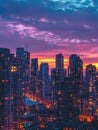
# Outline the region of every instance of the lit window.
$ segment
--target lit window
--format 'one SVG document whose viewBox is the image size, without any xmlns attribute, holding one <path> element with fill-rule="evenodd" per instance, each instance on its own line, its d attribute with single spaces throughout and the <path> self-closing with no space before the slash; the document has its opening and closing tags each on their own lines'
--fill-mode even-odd
<svg viewBox="0 0 98 130">
<path fill-rule="evenodd" d="M 11 72 L 17 72 L 17 66 L 11 66 Z"/>
<path fill-rule="evenodd" d="M 89 87 L 89 91 L 92 92 L 92 87 Z"/>
</svg>

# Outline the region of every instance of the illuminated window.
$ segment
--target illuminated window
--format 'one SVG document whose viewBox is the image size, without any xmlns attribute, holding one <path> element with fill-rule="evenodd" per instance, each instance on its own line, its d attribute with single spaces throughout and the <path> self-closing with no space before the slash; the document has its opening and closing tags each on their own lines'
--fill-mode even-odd
<svg viewBox="0 0 98 130">
<path fill-rule="evenodd" d="M 92 87 L 89 87 L 89 91 L 92 92 Z"/>
<path fill-rule="evenodd" d="M 57 92 L 58 95 L 61 95 L 61 91 L 59 89 Z"/>
<path fill-rule="evenodd" d="M 17 66 L 11 66 L 11 72 L 17 72 Z"/>
<path fill-rule="evenodd" d="M 4 81 L 6 80 L 2 80 L 2 83 L 6 82 Z"/>
</svg>

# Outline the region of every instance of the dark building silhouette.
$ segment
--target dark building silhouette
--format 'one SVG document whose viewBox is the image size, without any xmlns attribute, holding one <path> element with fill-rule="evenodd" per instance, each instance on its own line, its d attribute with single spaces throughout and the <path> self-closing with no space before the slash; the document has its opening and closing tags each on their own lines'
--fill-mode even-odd
<svg viewBox="0 0 98 130">
<path fill-rule="evenodd" d="M 24 50 L 24 48 L 16 48 L 16 61 L 18 68 L 18 80 L 19 78 L 18 84 L 19 88 L 19 92 L 21 96 L 20 99 L 20 109 L 22 109 L 22 111 L 25 106 L 25 96 L 28 91 L 29 91 L 30 87 L 30 53 L 29 52 Z M 20 112 L 23 113 L 23 111 Z"/>
<path fill-rule="evenodd" d="M 15 126 L 14 122 L 17 121 L 17 106 L 18 98 L 17 100 L 18 93 L 16 89 L 18 88 L 18 78 L 16 73 L 17 69 L 15 65 L 14 67 L 12 64 L 14 60 L 14 57 L 11 53 L 10 55 L 10 50 L 5 48 L 1 48 L 0 51 L 0 130 L 10 130 L 15 128 Z"/>
<path fill-rule="evenodd" d="M 20 121 L 21 109 L 20 111 L 21 106 L 19 105 L 21 105 L 20 100 L 21 98 L 19 84 L 18 85 L 19 81 L 19 69 L 17 63 L 14 63 L 14 62 L 10 64 L 10 98 L 11 96 L 10 103 L 10 107 L 7 109 L 10 109 L 10 115 L 12 119 L 11 118 L 11 122 L 13 125 L 13 129 L 18 129 L 18 122 Z M 12 122 L 13 120 L 13 124 Z M 8 130 L 10 130 L 9 128 Z"/>
<path fill-rule="evenodd" d="M 71 79 L 68 77 L 67 77 L 63 80 L 65 81 L 61 83 L 61 86 L 58 86 L 56 90 L 57 96 L 57 104 L 58 118 L 61 119 L 68 120 L 73 119 L 77 119 L 77 118 L 79 115 L 79 107 L 78 109 L 75 97 L 76 92 L 75 92 Z"/>
<path fill-rule="evenodd" d="M 82 104 L 81 98 L 81 94 L 83 90 L 83 62 L 78 55 L 74 54 L 72 54 L 69 59 L 69 70 L 68 74 L 69 72 L 68 77 L 69 77 L 72 84 L 72 89 L 73 91 L 72 96 L 74 100 L 73 104 L 74 102 L 74 107 L 77 108 L 77 111 L 80 111 L 78 110 L 83 111 L 81 110 L 82 108 L 81 102 Z"/>
<path fill-rule="evenodd" d="M 26 51 L 24 51 L 24 73 L 23 71 L 24 75 L 24 78 L 26 91 L 29 91 L 30 87 L 30 52 Z"/>
<path fill-rule="evenodd" d="M 83 62 L 78 55 L 74 54 L 72 54 L 69 59 L 69 70 L 68 74 L 69 72 L 68 77 L 70 77 L 70 79 L 72 82 L 74 90 L 76 92 L 76 96 L 75 94 L 76 98 L 79 98 L 80 94 L 80 90 L 81 92 L 83 88 Z"/>
<path fill-rule="evenodd" d="M 64 78 L 64 58 L 62 54 L 56 54 L 56 69 L 58 72 L 58 80 L 63 80 Z"/>
<path fill-rule="evenodd" d="M 90 64 L 86 66 L 86 81 L 88 85 L 90 82 L 91 77 L 94 82 L 96 75 L 96 67 L 97 66 Z"/>
<path fill-rule="evenodd" d="M 80 84 L 83 80 L 83 62 L 78 55 L 74 54 L 72 54 L 69 59 L 69 77 L 70 77 L 76 82 L 80 82 Z"/>
<path fill-rule="evenodd" d="M 33 76 L 37 76 L 38 72 L 38 59 L 37 58 L 33 58 L 32 60 L 31 58 L 31 73 Z"/>
<path fill-rule="evenodd" d="M 0 48 L 0 128 L 1 130 L 7 127 L 7 125 L 9 129 L 10 125 L 10 120 L 9 118 L 9 123 L 7 123 L 7 119 L 10 117 L 6 117 L 8 116 L 4 114 L 7 114 L 7 111 L 5 107 L 6 105 L 8 108 L 7 104 L 8 106 L 7 102 L 9 102 L 5 99 L 8 99 L 10 95 L 10 73 L 9 64 L 11 60 L 10 55 L 10 50 L 5 48 Z M 9 112 L 8 112 L 9 114 L 11 113 Z M 10 100 L 9 101 L 10 103 Z"/>
<path fill-rule="evenodd" d="M 17 48 L 16 51 L 16 57 L 19 58 L 24 59 L 24 48 Z"/>
<path fill-rule="evenodd" d="M 40 73 L 42 81 L 42 98 L 45 99 L 47 97 L 49 84 L 49 67 L 48 63 L 41 63 L 40 68 Z"/>
<path fill-rule="evenodd" d="M 87 121 L 86 118 L 92 116 L 91 122 L 96 117 L 96 121 L 91 124 L 88 128 L 92 128 L 95 124 L 98 119 L 98 74 L 96 71 L 96 66 L 90 64 L 86 66 L 86 79 L 84 84 L 83 79 L 83 62 L 79 56 L 75 54 L 72 54 L 69 59 L 68 75 L 66 75 L 66 71 L 64 69 L 64 58 L 62 54 L 56 54 L 56 66 L 51 71 L 51 78 L 49 75 L 49 66 L 47 62 L 40 63 L 40 71 L 38 68 L 38 59 L 36 58 L 31 59 L 31 66 L 30 63 L 30 53 L 22 48 L 16 48 L 16 57 L 12 54 L 11 54 L 9 49 L 4 48 L 0 48 L 0 130 L 12 130 L 28 129 L 33 129 L 37 130 L 39 127 L 38 121 L 39 119 L 40 126 L 43 127 L 43 120 L 44 122 L 44 129 L 52 129 L 56 128 L 63 129 L 86 129 L 85 123 L 81 123 L 79 120 L 79 116 L 81 121 Z M 26 104 L 27 97 L 34 100 L 32 104 L 34 104 L 36 101 L 39 102 L 36 106 L 30 106 Z M 51 121 L 54 121 L 52 127 L 51 124 L 46 124 Z M 38 114 L 31 117 L 31 113 L 35 113 Z M 39 118 L 36 121 L 36 116 Z M 80 124 L 73 124 L 78 122 Z M 51 79 L 51 85 L 49 84 Z M 60 124 L 58 126 L 58 120 Z M 87 90 L 88 87 L 88 92 Z M 43 109 L 43 114 L 42 112 Z"/>
<path fill-rule="evenodd" d="M 34 94 L 38 97 L 40 98 L 41 96 L 41 92 L 42 90 L 41 89 L 42 83 L 40 74 L 38 68 L 38 59 L 36 58 L 32 58 L 31 61 L 31 90 L 33 93 Z"/>
<path fill-rule="evenodd" d="M 38 79 L 38 59 L 37 58 L 33 58 L 32 60 L 31 58 L 31 92 L 32 90 L 34 94 L 36 94 L 36 90 Z"/>
</svg>

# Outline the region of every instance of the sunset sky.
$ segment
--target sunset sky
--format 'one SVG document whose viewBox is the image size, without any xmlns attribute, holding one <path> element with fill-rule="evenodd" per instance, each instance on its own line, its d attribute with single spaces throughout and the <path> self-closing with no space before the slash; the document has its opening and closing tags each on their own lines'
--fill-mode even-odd
<svg viewBox="0 0 98 130">
<path fill-rule="evenodd" d="M 11 52 L 15 52 L 15 48 L 19 47 L 23 47 L 29 51 L 31 52 L 31 56 L 34 57 L 38 57 L 40 60 L 40 62 L 49 62 L 50 68 L 54 67 L 54 62 L 55 62 L 54 58 L 57 53 L 61 53 L 64 55 L 65 59 L 65 63 L 66 69 L 68 64 L 68 59 L 71 54 L 76 54 L 80 55 L 83 60 L 85 65 L 91 63 L 98 65 L 98 11 L 98 0 L 0 0 L 0 47 L 6 48 L 10 48 Z"/>
</svg>

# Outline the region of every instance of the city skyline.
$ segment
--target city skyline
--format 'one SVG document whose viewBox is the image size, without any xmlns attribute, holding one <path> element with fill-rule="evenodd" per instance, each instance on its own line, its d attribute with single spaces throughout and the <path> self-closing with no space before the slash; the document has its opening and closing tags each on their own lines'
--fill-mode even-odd
<svg viewBox="0 0 98 130">
<path fill-rule="evenodd" d="M 98 130 L 98 0 L 0 0 L 0 130 L 67 130 Z"/>
<path fill-rule="evenodd" d="M 26 51 L 25 48 L 20 48 L 16 48 L 14 53 L 13 53 L 12 53 L 10 48 L 0 48 L 1 50 L 4 49 L 8 49 L 12 55 L 14 54 L 14 57 L 17 57 L 17 50 L 19 49 L 20 51 L 21 52 L 21 50 L 24 51 L 25 50 L 25 52 L 29 53 L 28 61 L 30 58 L 30 61 L 29 61 L 31 65 L 31 67 L 30 65 L 32 71 L 32 66 L 33 62 L 35 62 L 34 65 L 36 63 L 38 66 L 38 70 L 40 70 L 40 68 L 41 64 L 45 64 L 43 63 L 48 64 L 49 70 L 49 75 L 51 75 L 52 68 L 53 69 L 55 69 L 57 65 L 56 66 L 57 62 L 56 64 L 57 56 L 59 56 L 63 57 L 62 63 L 63 61 L 65 62 L 61 64 L 63 65 L 61 66 L 64 66 L 64 68 L 67 72 L 68 74 L 68 70 L 70 65 L 70 57 L 74 55 L 78 57 L 80 57 L 80 58 L 83 63 L 82 62 L 83 66 L 83 74 L 85 77 L 86 71 L 87 66 L 90 66 L 88 65 L 93 66 L 97 69 L 95 70 L 98 71 L 98 68 L 96 64 L 92 64 L 90 63 L 86 64 L 85 65 L 83 60 L 79 55 L 75 54 L 70 54 L 70 55 L 66 61 L 66 59 L 62 53 L 58 53 L 54 55 L 56 56 L 53 58 L 51 59 L 53 60 L 49 59 L 42 59 L 44 58 L 40 59 L 38 59 L 40 58 L 36 56 L 34 57 L 31 56 L 31 51 L 30 53 L 27 49 Z M 20 52 L 20 55 L 22 54 Z M 59 60 L 58 64 L 60 62 Z M 52 66 L 51 64 L 52 62 Z M 69 63 L 66 63 L 67 62 Z"/>
<path fill-rule="evenodd" d="M 58 53 L 56 54 L 55 52 L 54 57 L 53 58 L 44 58 L 41 56 L 39 57 L 39 56 L 32 56 L 32 53 L 30 52 L 30 58 L 32 60 L 32 59 L 38 59 L 38 70 L 40 68 L 41 63 L 48 63 L 49 64 L 49 75 L 51 73 L 51 70 L 56 67 L 56 56 L 57 54 L 62 54 L 64 56 L 62 53 Z M 83 58 L 81 58 L 83 62 L 83 70 L 85 75 L 86 67 L 87 65 L 92 64 L 92 65 L 96 66 L 96 69 L 98 70 L 98 66 L 97 66 L 97 63 L 91 63 L 91 62 L 86 63 L 85 65 Z M 66 56 L 64 57 L 64 69 L 68 69 L 68 66 L 69 66 L 69 59 L 72 54 L 69 55 L 68 59 L 66 57 L 68 56 Z M 13 53 L 13 52 L 11 52 L 11 49 L 10 52 L 16 56 L 16 50 L 15 50 L 15 52 Z M 76 54 L 75 55 L 77 55 L 81 57 L 80 55 Z M 10 48 L 8 48 L 9 50 Z M 28 51 L 27 49 L 26 51 Z M 25 49 L 25 48 L 22 48 Z M 17 48 L 16 49 L 17 49 Z"/>
<path fill-rule="evenodd" d="M 98 83 L 98 72 L 95 65 L 87 64 L 85 77 L 83 79 L 83 62 L 80 56 L 75 54 L 71 54 L 69 58 L 69 63 L 68 70 L 64 70 L 64 58 L 62 54 L 56 54 L 55 60 L 56 66 L 51 70 L 51 74 L 49 77 L 49 66 L 47 62 L 42 62 L 38 70 L 38 59 L 34 58 L 30 60 L 30 52 L 22 48 L 16 48 L 16 56 L 11 53 L 10 49 L 4 48 L 0 48 L 0 89 L 0 106 L 1 104 L 0 111 L 0 120 L 1 118 L 0 129 L 3 130 L 9 130 L 13 129 L 21 130 L 25 129 L 29 130 L 29 128 L 33 130 L 39 130 L 42 128 L 45 130 L 49 127 L 48 123 L 53 123 L 54 126 L 55 124 L 54 122 L 58 121 L 69 122 L 69 127 L 65 122 L 64 124 L 60 123 L 61 127 L 66 129 L 71 128 L 93 128 L 93 124 L 96 130 L 98 125 L 94 125 L 94 122 L 98 122 L 98 95 L 97 91 Z M 30 100 L 37 103 L 31 104 L 33 103 L 26 103 Z M 48 115 L 47 111 L 51 110 L 54 114 L 51 113 Z M 73 123 L 75 120 L 75 125 L 71 126 L 71 122 Z M 34 116 L 37 123 L 33 122 Z M 81 123 L 78 126 L 77 121 Z M 46 111 L 46 114 L 43 113 Z M 36 127 L 35 126 L 36 123 Z"/>
<path fill-rule="evenodd" d="M 94 0 L 86 0 L 82 1 L 66 0 L 46 0 L 48 1 L 42 0 L 38 0 L 34 1 L 28 0 L 0 0 L 0 24 L 1 28 L 0 33 L 1 37 L 0 38 L 0 47 L 6 47 L 11 49 L 11 51 L 15 53 L 15 48 L 19 47 L 23 47 L 29 51 L 31 52 L 31 57 L 38 57 L 39 61 L 43 61 L 47 62 L 48 61 L 51 68 L 54 66 L 54 62 L 55 54 L 60 53 L 64 54 L 65 60 L 65 66 L 68 66 L 68 59 L 71 54 L 76 54 L 80 56 L 83 60 L 85 65 L 90 63 L 94 64 L 98 67 L 97 59 L 98 51 L 98 17 L 98 3 Z"/>
</svg>

